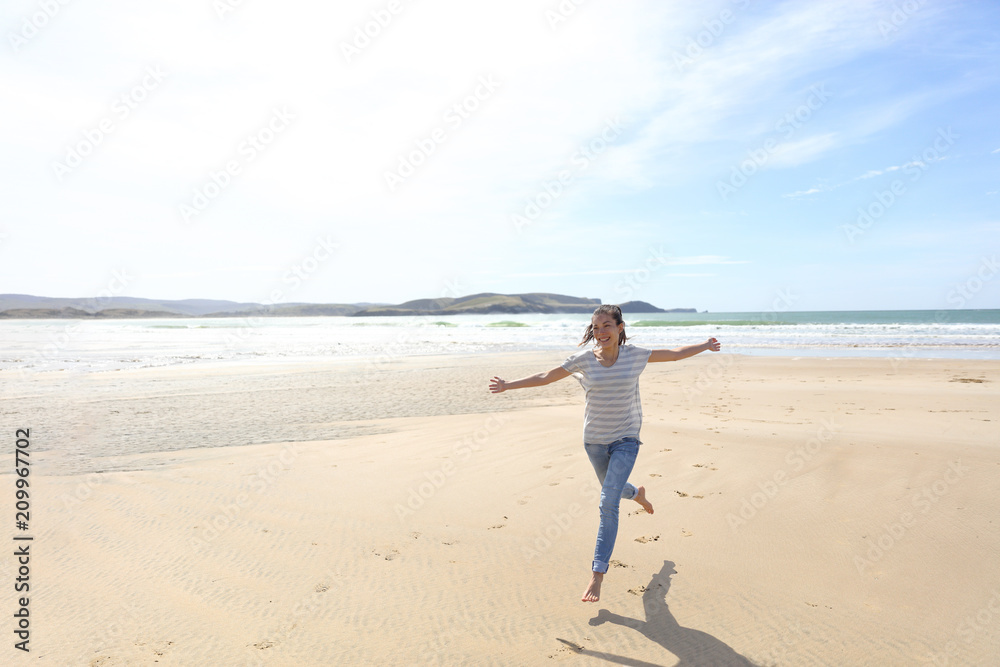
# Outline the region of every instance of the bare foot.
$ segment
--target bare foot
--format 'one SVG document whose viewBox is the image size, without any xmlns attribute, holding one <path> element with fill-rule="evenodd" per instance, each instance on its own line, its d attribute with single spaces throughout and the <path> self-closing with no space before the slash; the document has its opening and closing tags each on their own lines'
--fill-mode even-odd
<svg viewBox="0 0 1000 667">
<path fill-rule="evenodd" d="M 582 596 L 581 600 L 587 602 L 595 602 L 599 600 L 601 586 L 604 574 L 597 572 L 593 572 L 590 584 Z"/>
<path fill-rule="evenodd" d="M 644 508 L 647 513 L 652 514 L 654 510 L 652 504 L 646 499 L 645 494 L 645 490 L 643 486 L 639 486 L 637 489 L 637 493 L 633 500 L 634 500 L 638 503 Z"/>
</svg>

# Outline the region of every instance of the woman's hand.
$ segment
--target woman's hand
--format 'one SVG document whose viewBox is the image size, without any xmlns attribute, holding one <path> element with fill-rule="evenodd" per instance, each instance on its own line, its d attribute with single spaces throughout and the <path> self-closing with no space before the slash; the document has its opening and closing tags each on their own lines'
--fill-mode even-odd
<svg viewBox="0 0 1000 667">
<path fill-rule="evenodd" d="M 710 351 L 716 352 L 720 351 L 721 347 L 720 343 L 718 342 L 716 338 L 710 338 L 706 343 L 706 349 Z"/>
<path fill-rule="evenodd" d="M 504 380 L 496 376 L 492 378 L 490 383 L 489 388 L 492 393 L 502 393 L 506 388 L 506 384 Z"/>
</svg>

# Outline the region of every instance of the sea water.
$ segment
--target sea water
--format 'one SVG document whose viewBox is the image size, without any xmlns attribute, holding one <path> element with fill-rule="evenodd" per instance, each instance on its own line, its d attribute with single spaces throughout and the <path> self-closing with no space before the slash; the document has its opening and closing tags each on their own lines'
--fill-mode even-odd
<svg viewBox="0 0 1000 667">
<path fill-rule="evenodd" d="M 588 314 L 520 314 L 386 317 L 206 318 L 92 320 L 10 320 L 0 322 L 0 370 L 36 371 L 67 370 L 93 371 L 213 363 L 248 362 L 295 362 L 331 358 L 389 360 L 418 355 L 497 353 L 549 350 L 570 353 L 576 349 L 590 318 Z M 716 337 L 727 352 L 752 355 L 810 356 L 873 356 L 889 358 L 941 358 L 1000 359 L 1000 310 L 949 310 L 941 311 L 895 311 L 748 313 L 655 313 L 626 316 L 626 333 L 633 344 L 653 348 L 674 348 Z"/>
</svg>

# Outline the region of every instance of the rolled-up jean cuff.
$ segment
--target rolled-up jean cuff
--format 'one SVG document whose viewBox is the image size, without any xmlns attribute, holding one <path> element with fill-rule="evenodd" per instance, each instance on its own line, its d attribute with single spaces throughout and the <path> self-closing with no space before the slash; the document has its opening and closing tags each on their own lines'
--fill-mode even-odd
<svg viewBox="0 0 1000 667">
<path fill-rule="evenodd" d="M 609 567 L 609 563 L 605 563 L 600 561 L 594 560 L 592 567 L 592 571 L 604 574 L 606 573 Z"/>
</svg>

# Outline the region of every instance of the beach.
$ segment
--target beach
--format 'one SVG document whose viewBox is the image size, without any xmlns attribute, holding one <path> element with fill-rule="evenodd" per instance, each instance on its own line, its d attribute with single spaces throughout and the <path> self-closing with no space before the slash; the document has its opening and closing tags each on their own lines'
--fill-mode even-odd
<svg viewBox="0 0 1000 667">
<path fill-rule="evenodd" d="M 572 350 L 261 363 L 224 362 L 79 373 L 5 371 L 2 511 L 14 517 L 14 429 L 31 429 L 30 659 L 38 665 L 474 665 L 599 664 L 660 665 L 984 665 L 1000 656 L 1000 495 L 995 482 L 1000 471 L 1000 360 L 732 355 L 723 350 L 679 362 L 650 364 L 642 374 L 643 441 L 631 481 L 645 486 L 655 514 L 623 500 L 618 539 L 599 603 L 583 603 L 597 528 L 599 487 L 582 445 L 583 392 L 573 377 L 539 388 L 489 394 L 489 377 L 514 379 L 558 366 Z M 28 659 L 12 646 L 17 595 L 8 587 L 6 658 Z M 9 582 L 19 566 L 12 547 L 0 559 Z"/>
</svg>

